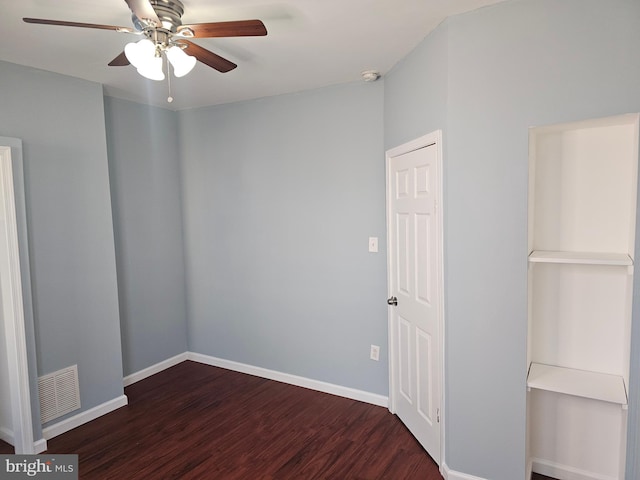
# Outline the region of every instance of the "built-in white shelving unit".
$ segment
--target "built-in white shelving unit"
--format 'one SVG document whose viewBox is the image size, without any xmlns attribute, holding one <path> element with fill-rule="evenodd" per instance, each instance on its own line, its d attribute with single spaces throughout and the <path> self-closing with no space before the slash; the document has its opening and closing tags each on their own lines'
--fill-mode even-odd
<svg viewBox="0 0 640 480">
<path fill-rule="evenodd" d="M 584 264 L 587 265 L 601 265 L 624 266 L 632 266 L 633 262 L 630 256 L 627 254 L 604 252 L 578 252 L 556 251 L 533 251 L 529 256 L 529 262 L 538 263 Z"/>
<path fill-rule="evenodd" d="M 530 129 L 529 168 L 529 249 L 527 418 L 529 470 L 562 480 L 623 480 L 626 444 L 627 392 L 629 373 L 632 293 L 636 213 L 639 115 L 631 114 L 612 117 Z"/>
<path fill-rule="evenodd" d="M 533 362 L 530 367 L 527 383 L 527 387 L 608 402 L 625 406 L 627 405 L 627 394 L 623 376 L 613 375 L 537 363 Z"/>
</svg>

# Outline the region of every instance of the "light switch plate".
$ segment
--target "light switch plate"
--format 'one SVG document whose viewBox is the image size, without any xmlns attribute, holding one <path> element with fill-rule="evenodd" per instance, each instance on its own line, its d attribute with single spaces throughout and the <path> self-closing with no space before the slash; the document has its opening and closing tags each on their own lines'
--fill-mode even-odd
<svg viewBox="0 0 640 480">
<path fill-rule="evenodd" d="M 369 237 L 369 244 L 368 242 L 369 248 L 369 252 L 376 253 L 378 252 L 378 237 Z"/>
<path fill-rule="evenodd" d="M 370 348 L 370 359 L 375 361 L 379 361 L 379 359 L 380 347 L 372 344 Z"/>
</svg>

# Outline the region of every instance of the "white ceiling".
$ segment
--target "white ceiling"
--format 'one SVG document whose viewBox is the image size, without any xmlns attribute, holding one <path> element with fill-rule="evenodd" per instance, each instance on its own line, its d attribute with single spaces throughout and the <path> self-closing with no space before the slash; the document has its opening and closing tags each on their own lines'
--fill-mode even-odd
<svg viewBox="0 0 640 480">
<path fill-rule="evenodd" d="M 238 64 L 238 68 L 228 73 L 220 73 L 200 63 L 187 77 L 172 80 L 173 103 L 167 103 L 168 90 L 167 81 L 155 82 L 141 77 L 133 67 L 110 67 L 106 64 L 123 51 L 125 44 L 140 37 L 106 30 L 27 24 L 21 18 L 28 17 L 131 27 L 131 14 L 124 0 L 0 0 L 0 29 L 3 39 L 0 43 L 0 59 L 101 83 L 109 95 L 176 110 L 269 96 L 359 80 L 361 71 L 373 69 L 385 74 L 446 17 L 504 0 L 182 0 L 186 10 L 181 20 L 184 24 L 260 18 L 268 30 L 267 37 L 242 37 L 218 39 L 198 39 L 194 42 Z"/>
</svg>

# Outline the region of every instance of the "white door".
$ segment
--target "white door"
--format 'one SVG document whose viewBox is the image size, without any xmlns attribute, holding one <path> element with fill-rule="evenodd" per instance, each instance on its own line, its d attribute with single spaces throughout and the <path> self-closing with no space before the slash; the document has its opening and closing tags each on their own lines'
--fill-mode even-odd
<svg viewBox="0 0 640 480">
<path fill-rule="evenodd" d="M 440 465 L 441 453 L 441 417 L 440 413 L 442 384 L 442 274 L 441 163 L 440 131 L 387 152 L 387 208 L 389 293 L 390 381 L 390 411 L 396 413 L 433 459 Z"/>
</svg>

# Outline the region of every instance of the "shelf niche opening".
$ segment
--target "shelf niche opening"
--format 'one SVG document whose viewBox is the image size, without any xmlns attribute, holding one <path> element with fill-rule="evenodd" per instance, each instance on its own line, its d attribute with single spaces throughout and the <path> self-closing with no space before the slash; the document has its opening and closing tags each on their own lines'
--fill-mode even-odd
<svg viewBox="0 0 640 480">
<path fill-rule="evenodd" d="M 630 344 L 636 220 L 639 114 L 627 114 L 613 117 L 531 128 L 529 134 L 528 302 L 527 453 L 529 470 L 555 478 L 577 480 L 600 478 L 623 480 L 625 471 L 627 404 L 627 389 L 630 365 Z"/>
</svg>

